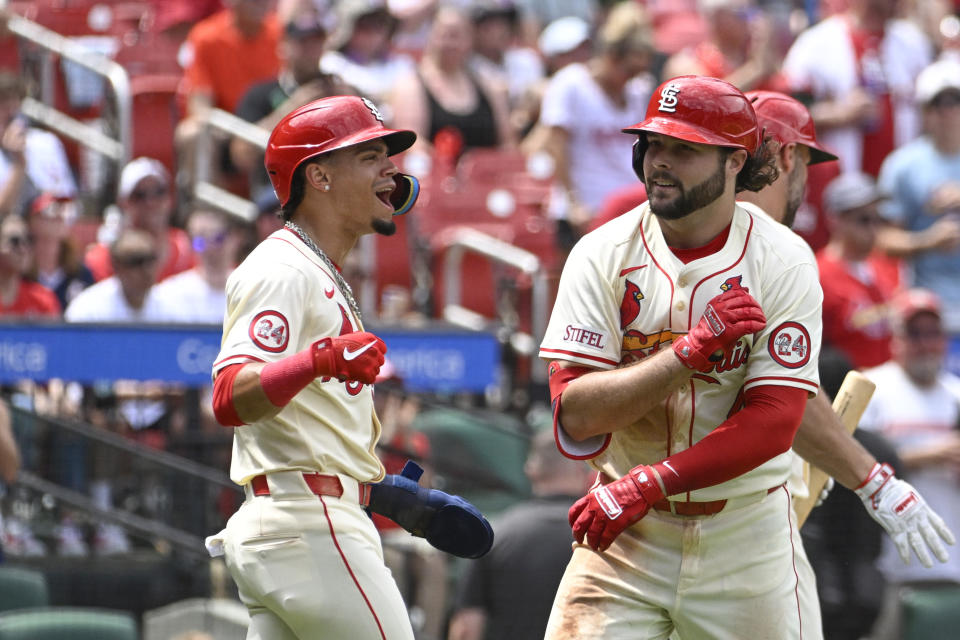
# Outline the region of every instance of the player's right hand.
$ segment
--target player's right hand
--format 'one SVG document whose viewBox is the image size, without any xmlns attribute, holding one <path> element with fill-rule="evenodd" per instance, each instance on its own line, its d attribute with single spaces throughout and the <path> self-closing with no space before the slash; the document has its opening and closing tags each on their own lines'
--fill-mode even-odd
<svg viewBox="0 0 960 640">
<path fill-rule="evenodd" d="M 374 334 L 367 332 L 354 332 L 335 337 L 326 337 L 313 344 L 313 357 L 314 373 L 317 377 L 324 376 L 331 376 L 343 381 L 355 381 L 371 385 L 375 380 L 384 361 L 387 348 L 384 342 Z"/>
<path fill-rule="evenodd" d="M 672 348 L 686 367 L 708 373 L 716 363 L 711 357 L 718 352 L 727 353 L 742 336 L 762 330 L 766 324 L 766 318 L 760 306 L 745 288 L 733 288 L 715 297 L 708 303 L 701 319 L 687 334 L 673 341 Z"/>
<path fill-rule="evenodd" d="M 592 489 L 585 497 L 579 499 L 568 512 L 568 519 L 575 539 L 578 543 L 586 544 L 597 551 L 605 551 L 621 532 L 644 517 L 656 502 L 665 497 L 650 466 L 640 465 L 618 480 Z"/>
<path fill-rule="evenodd" d="M 893 540 L 904 563 L 909 565 L 911 548 L 923 565 L 928 568 L 934 565 L 930 555 L 931 550 L 940 562 L 947 562 L 949 556 L 941 540 L 951 545 L 955 543 L 954 535 L 939 515 L 934 512 L 912 485 L 895 477 L 893 468 L 888 464 L 876 463 L 866 481 L 855 491 L 863 502 L 869 514 L 883 527 Z"/>
</svg>

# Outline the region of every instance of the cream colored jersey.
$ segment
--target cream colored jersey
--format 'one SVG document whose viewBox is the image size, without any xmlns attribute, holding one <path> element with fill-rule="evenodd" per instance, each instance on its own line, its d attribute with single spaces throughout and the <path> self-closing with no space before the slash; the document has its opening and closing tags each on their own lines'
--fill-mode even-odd
<svg viewBox="0 0 960 640">
<path fill-rule="evenodd" d="M 604 370 L 632 364 L 670 345 L 674 338 L 684 334 L 699 321 L 709 300 L 731 288 L 746 287 L 762 308 L 768 323 L 760 333 L 743 337 L 709 373 L 695 373 L 684 387 L 668 396 L 660 406 L 626 429 L 578 443 L 558 429 L 558 444 L 567 456 L 590 459 L 594 467 L 617 479 L 639 464 L 652 464 L 696 444 L 741 407 L 743 391 L 761 385 L 796 386 L 816 395 L 819 382 L 817 367 L 821 336 L 821 292 L 813 253 L 801 238 L 763 213 L 737 205 L 724 249 L 684 265 L 667 247 L 656 218 L 646 203 L 581 238 L 566 262 L 553 312 L 538 355 L 545 360 L 563 360 Z M 790 474 L 793 453 L 789 451 L 730 481 L 688 493 L 684 499 L 695 501 L 726 499 L 757 492 L 784 483 Z"/>
<path fill-rule="evenodd" d="M 221 349 L 214 365 L 214 373 L 229 364 L 276 361 L 301 351 L 320 338 L 363 330 L 326 266 L 295 234 L 284 227 L 261 242 L 231 274 L 226 285 L 227 305 Z M 380 425 L 375 415 L 371 387 L 357 382 L 341 382 L 334 378 L 319 378 L 310 383 L 275 417 L 235 428 L 230 476 L 235 483 L 244 484 L 254 475 L 283 470 L 298 470 L 345 474 L 362 482 L 381 481 L 385 471 L 373 450 L 380 436 Z"/>
</svg>

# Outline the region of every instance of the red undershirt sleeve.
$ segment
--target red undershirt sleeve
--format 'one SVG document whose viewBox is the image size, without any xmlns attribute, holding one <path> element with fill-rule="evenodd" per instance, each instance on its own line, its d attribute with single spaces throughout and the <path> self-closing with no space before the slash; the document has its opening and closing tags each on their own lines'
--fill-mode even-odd
<svg viewBox="0 0 960 640">
<path fill-rule="evenodd" d="M 219 424 L 232 427 L 241 426 L 245 424 L 237 414 L 233 399 L 233 388 L 235 379 L 245 364 L 237 363 L 223 368 L 218 374 L 214 382 L 212 400 L 214 416 Z"/>
<path fill-rule="evenodd" d="M 774 385 L 753 387 L 744 393 L 745 406 L 734 414 L 692 447 L 677 453 L 654 465 L 664 483 L 667 496 L 703 488 L 727 481 L 755 468 L 789 449 L 802 419 L 807 398 L 807 391 L 797 387 Z"/>
</svg>

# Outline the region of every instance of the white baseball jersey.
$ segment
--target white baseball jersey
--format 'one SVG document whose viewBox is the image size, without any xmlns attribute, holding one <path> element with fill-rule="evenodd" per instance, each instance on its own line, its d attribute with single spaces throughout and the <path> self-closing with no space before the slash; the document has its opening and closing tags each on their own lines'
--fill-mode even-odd
<svg viewBox="0 0 960 640">
<path fill-rule="evenodd" d="M 227 305 L 221 349 L 214 365 L 214 372 L 230 364 L 276 361 L 302 350 L 321 338 L 363 330 L 325 264 L 292 232 L 283 227 L 261 242 L 229 277 L 226 287 Z M 362 482 L 380 481 L 385 470 L 373 451 L 382 430 L 375 414 L 371 387 L 357 382 L 341 382 L 336 379 L 320 378 L 310 383 L 275 417 L 235 428 L 230 478 L 243 485 L 254 475 L 283 470 L 298 470 L 345 474 Z"/>
<path fill-rule="evenodd" d="M 707 373 L 695 373 L 684 387 L 668 396 L 661 406 L 627 428 L 576 444 L 559 430 L 559 446 L 567 456 L 589 458 L 594 467 L 617 479 L 639 464 L 652 464 L 697 443 L 742 406 L 742 392 L 759 385 L 796 386 L 816 395 L 819 382 L 817 367 L 821 335 L 821 293 L 814 256 L 804 240 L 754 207 L 737 204 L 726 243 L 720 251 L 685 264 L 667 247 L 657 220 L 646 203 L 585 236 L 572 251 L 564 267 L 557 298 L 539 354 L 545 360 L 564 360 L 601 369 L 611 369 L 633 363 L 665 347 L 698 323 L 708 302 L 728 288 L 746 287 L 762 308 L 768 322 L 762 332 L 741 338 L 730 354 Z M 727 499 L 757 492 L 784 483 L 790 474 L 792 455 L 789 451 L 730 481 L 684 494 L 684 499 L 695 501 Z"/>
</svg>

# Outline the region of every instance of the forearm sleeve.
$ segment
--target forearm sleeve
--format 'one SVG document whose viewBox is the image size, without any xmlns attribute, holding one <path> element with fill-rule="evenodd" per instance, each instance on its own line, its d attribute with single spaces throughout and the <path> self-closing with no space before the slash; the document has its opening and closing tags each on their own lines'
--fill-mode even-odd
<svg viewBox="0 0 960 640">
<path fill-rule="evenodd" d="M 795 387 L 767 385 L 750 389 L 744 393 L 745 406 L 730 417 L 705 437 L 690 448 L 670 456 L 654 466 L 663 480 L 667 496 L 715 485 L 730 480 L 751 470 L 789 449 L 802 418 L 808 391 Z"/>
</svg>

